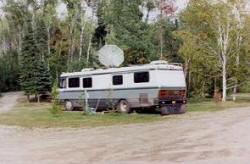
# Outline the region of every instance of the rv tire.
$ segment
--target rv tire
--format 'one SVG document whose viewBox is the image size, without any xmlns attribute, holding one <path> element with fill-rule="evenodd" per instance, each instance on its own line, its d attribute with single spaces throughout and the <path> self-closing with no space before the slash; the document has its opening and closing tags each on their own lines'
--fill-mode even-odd
<svg viewBox="0 0 250 164">
<path fill-rule="evenodd" d="M 181 114 L 186 113 L 186 105 L 181 105 L 180 108 L 179 106 L 175 112 L 175 114 Z"/>
<path fill-rule="evenodd" d="M 161 115 L 168 115 L 172 114 L 171 109 L 169 107 L 165 106 L 161 108 Z"/>
<path fill-rule="evenodd" d="M 117 108 L 119 112 L 124 113 L 130 113 L 131 112 L 130 103 L 129 105 L 128 101 L 124 100 L 120 100 L 118 104 L 118 107 Z"/>
<path fill-rule="evenodd" d="M 74 107 L 72 101 L 68 100 L 66 100 L 65 103 L 65 107 L 66 111 L 73 111 Z"/>
</svg>

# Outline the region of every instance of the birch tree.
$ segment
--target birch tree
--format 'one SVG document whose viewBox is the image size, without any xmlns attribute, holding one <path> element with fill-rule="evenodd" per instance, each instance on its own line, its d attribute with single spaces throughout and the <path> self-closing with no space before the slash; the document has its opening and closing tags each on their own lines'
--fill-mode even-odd
<svg viewBox="0 0 250 164">
<path fill-rule="evenodd" d="M 176 12 L 177 8 L 176 9 L 175 4 L 176 0 L 161 0 L 158 2 L 158 6 L 160 11 L 159 19 L 160 25 L 159 33 L 160 55 L 160 59 L 163 59 L 163 43 L 164 45 L 163 41 L 164 43 L 163 32 L 164 34 L 163 30 L 163 27 L 162 27 L 165 22 L 165 20 L 170 19 L 167 17 L 170 17 Z"/>
<path fill-rule="evenodd" d="M 80 14 L 79 12 L 80 16 L 80 24 L 81 28 L 80 41 L 79 50 L 80 48 L 79 53 L 79 61 L 80 61 L 82 57 L 83 47 L 84 32 L 87 21 L 85 19 L 85 14 L 86 10 L 85 7 L 85 3 L 81 2 L 80 9 Z"/>
<path fill-rule="evenodd" d="M 236 54 L 236 67 L 237 71 L 239 69 L 240 61 L 240 55 L 242 46 L 243 38 L 243 31 L 245 24 L 245 20 L 244 12 L 246 9 L 247 2 L 244 0 L 237 0 L 231 4 L 233 9 L 233 13 L 235 18 L 236 26 L 235 34 L 236 36 L 235 48 Z M 238 86 L 238 79 L 236 76 L 235 83 L 233 89 L 233 100 L 236 101 L 236 97 Z"/>
<path fill-rule="evenodd" d="M 196 39 L 196 43 L 203 52 L 204 53 L 200 55 L 207 54 L 210 58 L 214 58 L 216 62 L 214 65 L 214 70 L 219 70 L 217 74 L 220 73 L 221 80 L 222 96 L 222 101 L 225 102 L 227 97 L 227 91 L 230 87 L 228 85 L 228 79 L 233 76 L 227 72 L 232 70 L 232 66 L 228 65 L 228 61 L 234 58 L 234 53 L 235 43 L 239 41 L 239 38 L 234 37 L 235 32 L 238 28 L 235 25 L 236 19 L 233 11 L 233 7 L 230 2 L 224 1 L 217 1 L 216 3 L 206 0 L 199 0 L 197 1 L 191 1 L 188 6 L 186 10 L 182 15 L 183 27 L 183 31 L 188 31 L 192 34 L 194 39 Z M 190 41 L 183 36 L 184 41 Z"/>
<path fill-rule="evenodd" d="M 56 20 L 57 17 L 56 8 L 58 4 L 57 0 L 49 1 L 51 0 L 44 0 L 42 5 L 43 5 L 42 11 L 43 9 L 43 14 L 42 16 L 44 20 L 46 26 L 47 36 L 47 48 L 48 56 L 50 56 L 51 52 L 51 31 L 53 24 Z"/>
</svg>

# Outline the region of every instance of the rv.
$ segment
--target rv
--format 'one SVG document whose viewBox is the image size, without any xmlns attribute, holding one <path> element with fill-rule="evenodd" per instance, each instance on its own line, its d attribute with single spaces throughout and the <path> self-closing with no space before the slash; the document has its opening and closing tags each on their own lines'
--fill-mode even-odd
<svg viewBox="0 0 250 164">
<path fill-rule="evenodd" d="M 99 110 L 107 109 L 113 107 L 119 110 L 120 112 L 129 113 L 134 109 L 139 108 L 144 109 L 151 108 L 155 108 L 163 114 L 180 113 L 185 113 L 186 95 L 186 84 L 183 69 L 180 65 L 174 64 L 170 64 L 165 61 L 155 61 L 149 64 L 118 68 L 96 69 L 85 69 L 81 72 L 67 73 L 62 73 L 59 84 L 59 100 L 65 104 L 66 110 L 72 110 L 76 108 L 87 106 L 94 109 Z"/>
</svg>

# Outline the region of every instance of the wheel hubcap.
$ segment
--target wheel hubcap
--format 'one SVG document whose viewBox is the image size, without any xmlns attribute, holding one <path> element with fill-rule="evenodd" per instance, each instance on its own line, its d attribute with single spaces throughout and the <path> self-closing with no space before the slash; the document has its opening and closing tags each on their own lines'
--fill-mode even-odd
<svg viewBox="0 0 250 164">
<path fill-rule="evenodd" d="M 71 110 L 72 106 L 72 103 L 70 102 L 66 102 L 66 108 L 67 110 Z"/>
<path fill-rule="evenodd" d="M 120 108 L 122 112 L 126 112 L 127 108 L 127 104 L 124 102 L 122 102 L 120 106 Z"/>
</svg>

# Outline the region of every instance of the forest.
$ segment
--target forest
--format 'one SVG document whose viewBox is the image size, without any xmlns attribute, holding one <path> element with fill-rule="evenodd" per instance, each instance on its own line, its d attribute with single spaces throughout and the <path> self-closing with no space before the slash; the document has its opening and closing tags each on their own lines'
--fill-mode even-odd
<svg viewBox="0 0 250 164">
<path fill-rule="evenodd" d="M 70 72 L 79 71 L 84 68 L 97 68 L 104 67 L 98 62 L 97 51 L 106 44 L 113 44 L 119 46 L 125 52 L 125 61 L 122 66 L 137 64 L 144 64 L 154 60 L 164 60 L 175 63 L 182 63 L 187 82 L 188 96 L 196 98 L 213 97 L 216 90 L 222 93 L 222 101 L 226 101 L 227 95 L 239 92 L 248 92 L 250 87 L 250 14 L 246 0 L 211 1 L 207 0 L 190 0 L 185 8 L 180 11 L 174 0 L 72 0 L 0 0 L 1 4 L 0 17 L 0 92 L 23 90 L 28 95 L 38 95 L 51 91 L 51 87 L 62 72 Z M 65 5 L 64 15 L 59 6 Z"/>
</svg>

